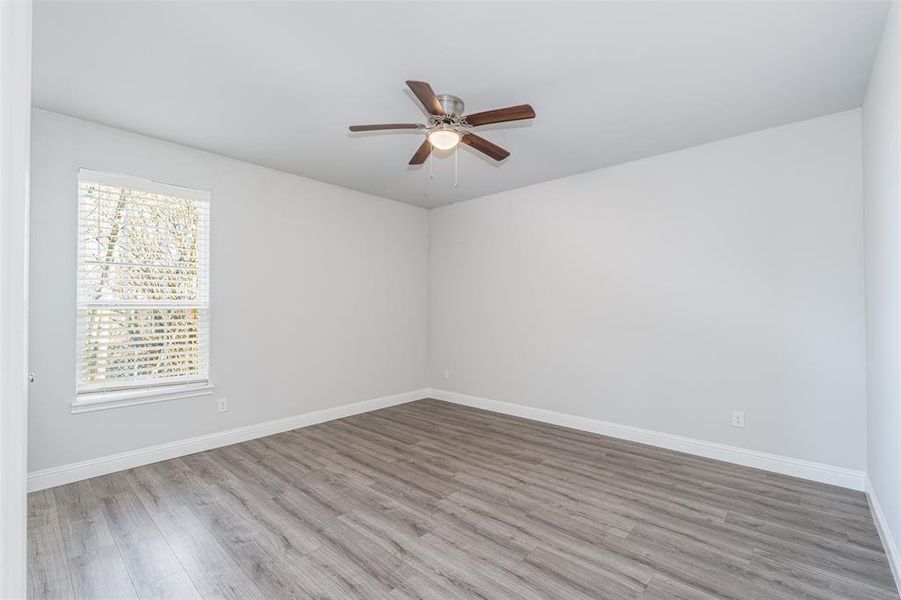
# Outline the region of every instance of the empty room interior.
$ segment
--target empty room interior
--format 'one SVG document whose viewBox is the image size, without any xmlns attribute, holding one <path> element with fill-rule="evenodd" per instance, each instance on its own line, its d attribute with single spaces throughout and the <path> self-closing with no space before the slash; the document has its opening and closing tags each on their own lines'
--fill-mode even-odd
<svg viewBox="0 0 901 600">
<path fill-rule="evenodd" d="M 0 1 L 0 339 L 0 599 L 377 599 L 898 600 L 901 577 L 901 46 L 901 8 L 895 0 L 822 0 L 535 2 Z"/>
</svg>

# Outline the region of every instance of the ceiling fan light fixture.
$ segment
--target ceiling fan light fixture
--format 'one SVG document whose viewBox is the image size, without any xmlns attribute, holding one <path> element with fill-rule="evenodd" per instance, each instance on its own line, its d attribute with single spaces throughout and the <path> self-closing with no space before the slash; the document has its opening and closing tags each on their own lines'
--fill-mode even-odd
<svg viewBox="0 0 901 600">
<path fill-rule="evenodd" d="M 454 149 L 462 143 L 492 159 L 499 162 L 510 156 L 510 152 L 470 131 L 472 127 L 535 118 L 535 113 L 530 105 L 525 104 L 464 115 L 464 103 L 459 97 L 448 94 L 436 95 L 428 82 L 409 80 L 405 83 L 428 114 L 428 124 L 410 123 L 351 125 L 349 131 L 356 132 L 392 130 L 415 130 L 419 132 L 426 131 L 426 137 L 411 158 L 408 165 L 422 165 L 431 155 L 433 150 L 445 151 Z"/>
<path fill-rule="evenodd" d="M 439 150 L 449 150 L 454 148 L 461 140 L 461 134 L 452 129 L 441 128 L 432 130 L 429 132 L 427 137 L 430 144 L 435 148 Z"/>
</svg>

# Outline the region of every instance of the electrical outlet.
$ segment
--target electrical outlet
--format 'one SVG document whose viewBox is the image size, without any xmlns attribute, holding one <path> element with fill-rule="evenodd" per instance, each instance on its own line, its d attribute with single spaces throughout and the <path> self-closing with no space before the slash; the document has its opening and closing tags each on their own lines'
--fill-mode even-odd
<svg viewBox="0 0 901 600">
<path fill-rule="evenodd" d="M 222 398 L 218 399 L 217 404 L 218 412 L 222 413 L 228 411 L 228 407 L 227 400 L 226 398 Z"/>
<path fill-rule="evenodd" d="M 445 380 L 449 380 L 451 377 L 450 369 L 447 369 L 447 367 L 444 371 L 443 376 Z"/>
<path fill-rule="evenodd" d="M 733 410 L 732 417 L 732 426 L 739 428 L 743 428 L 745 424 L 745 419 L 744 412 L 737 410 Z"/>
</svg>

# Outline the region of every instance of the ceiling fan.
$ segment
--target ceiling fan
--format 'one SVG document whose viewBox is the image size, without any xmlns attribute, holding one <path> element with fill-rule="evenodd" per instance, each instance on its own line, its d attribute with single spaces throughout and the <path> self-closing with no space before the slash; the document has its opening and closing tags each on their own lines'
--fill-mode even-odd
<svg viewBox="0 0 901 600">
<path fill-rule="evenodd" d="M 459 143 L 465 144 L 497 161 L 501 161 L 511 155 L 508 151 L 485 139 L 471 132 L 470 128 L 491 124 L 535 118 L 535 113 L 531 106 L 526 104 L 476 113 L 467 116 L 463 116 L 464 104 L 459 97 L 448 94 L 436 95 L 428 83 L 419 81 L 406 81 L 407 85 L 429 113 L 428 124 L 406 123 L 359 125 L 350 126 L 350 131 L 355 132 L 390 130 L 414 130 L 426 132 L 426 138 L 409 161 L 410 166 L 424 163 L 433 149 L 448 150 L 455 148 Z"/>
</svg>

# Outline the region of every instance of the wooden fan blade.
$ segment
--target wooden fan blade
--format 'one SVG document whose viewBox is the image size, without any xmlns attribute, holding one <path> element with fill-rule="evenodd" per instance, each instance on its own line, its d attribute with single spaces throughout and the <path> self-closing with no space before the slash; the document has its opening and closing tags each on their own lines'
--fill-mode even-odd
<svg viewBox="0 0 901 600">
<path fill-rule="evenodd" d="M 476 113 L 465 117 L 466 122 L 473 127 L 489 124 L 514 121 L 535 118 L 535 113 L 531 106 L 527 104 Z"/>
<path fill-rule="evenodd" d="M 410 165 L 418 165 L 423 164 L 428 157 L 432 149 L 428 139 L 425 139 L 408 163 Z"/>
<path fill-rule="evenodd" d="M 461 142 L 485 154 L 495 160 L 500 161 L 508 157 L 511 153 L 486 139 L 472 133 L 468 133 L 462 136 Z"/>
<path fill-rule="evenodd" d="M 435 115 L 444 115 L 445 113 L 438 100 L 433 90 L 429 84 L 425 82 L 408 80 L 406 83 L 411 90 L 430 114 Z"/>
<path fill-rule="evenodd" d="M 418 129 L 423 126 L 419 124 L 413 124 L 407 123 L 401 124 L 395 123 L 393 124 L 381 124 L 359 125 L 353 125 L 349 127 L 350 131 L 355 132 L 388 130 L 409 129 Z"/>
</svg>

